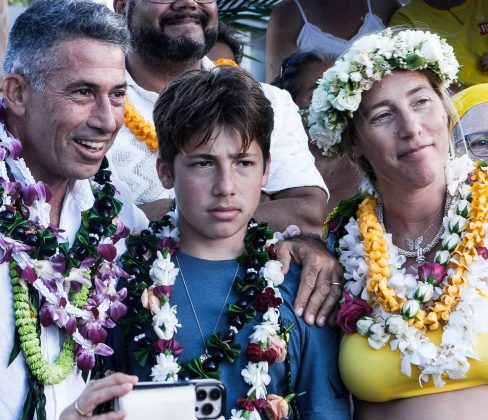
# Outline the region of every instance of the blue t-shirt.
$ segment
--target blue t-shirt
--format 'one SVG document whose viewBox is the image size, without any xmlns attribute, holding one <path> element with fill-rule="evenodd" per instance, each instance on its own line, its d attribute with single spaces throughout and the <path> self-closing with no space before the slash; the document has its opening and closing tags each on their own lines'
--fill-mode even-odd
<svg viewBox="0 0 488 420">
<path fill-rule="evenodd" d="M 293 392 L 305 392 L 297 401 L 301 418 L 309 420 L 350 419 L 348 395 L 340 379 L 337 366 L 338 344 L 338 334 L 328 327 L 319 328 L 306 325 L 302 319 L 296 316 L 293 310 L 293 304 L 299 284 L 300 269 L 293 264 L 283 283 L 279 288 L 284 302 L 280 307 L 280 313 L 285 323 L 294 323 L 287 349 L 291 360 L 291 383 Z M 178 258 L 181 270 L 176 280 L 171 305 L 177 305 L 177 316 L 182 326 L 174 337 L 185 350 L 178 358 L 182 363 L 199 356 L 205 352 L 204 346 L 189 299 L 181 278 L 182 272 L 205 339 L 212 334 L 224 304 L 225 308 L 215 331 L 225 332 L 228 328 L 228 321 L 225 314 L 228 303 L 236 303 L 240 296 L 232 289 L 226 302 L 225 300 L 237 269 L 238 260 L 211 261 L 196 258 L 178 251 Z M 227 395 L 226 419 L 230 417 L 231 408 L 237 408 L 237 399 L 246 397 L 249 386 L 242 380 L 241 371 L 247 364 L 246 350 L 249 338 L 257 321 L 251 321 L 245 325 L 236 337 L 235 342 L 240 344 L 242 348 L 241 356 L 232 364 L 220 363 L 221 381 L 226 385 Z M 151 366 L 141 367 L 132 356 L 136 345 L 131 341 L 129 345 L 129 360 L 122 364 L 120 351 L 115 338 L 116 350 L 113 361 L 115 370 L 124 370 L 139 377 L 141 381 L 151 381 Z M 268 393 L 285 396 L 289 388 L 285 363 L 275 363 L 269 367 L 271 382 L 267 387 Z M 112 339 L 120 334 L 120 330 L 115 330 Z M 243 276 L 242 266 L 238 273 Z"/>
</svg>

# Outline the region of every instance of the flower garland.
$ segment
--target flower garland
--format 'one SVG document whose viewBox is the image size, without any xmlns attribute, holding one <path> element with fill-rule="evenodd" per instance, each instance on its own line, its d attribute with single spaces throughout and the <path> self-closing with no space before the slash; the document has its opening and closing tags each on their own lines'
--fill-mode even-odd
<svg viewBox="0 0 488 420">
<path fill-rule="evenodd" d="M 152 152 L 158 152 L 158 140 L 154 125 L 152 122 L 148 121 L 141 115 L 130 101 L 126 97 L 124 112 L 124 124 L 133 134 L 137 139 L 145 143 L 148 149 Z"/>
<path fill-rule="evenodd" d="M 110 180 L 106 159 L 91 182 L 95 201 L 92 208 L 82 213 L 82 223 L 71 248 L 66 243 L 59 243 L 59 230 L 49 224 L 50 200 L 51 195 L 47 186 L 41 182 L 36 183 L 20 154 L 22 149 L 20 141 L 14 138 L 7 130 L 5 122 L 5 103 L 0 101 L 0 248 L 3 252 L 0 263 L 8 262 L 13 292 L 13 302 L 17 334 L 10 358 L 11 363 L 22 350 L 28 368 L 40 386 L 60 383 L 70 374 L 75 362 L 84 373 L 95 367 L 95 354 L 108 355 L 114 353 L 104 342 L 107 335 L 106 329 L 115 326 L 114 321 L 125 315 L 126 307 L 120 302 L 126 296 L 124 289 L 116 293 L 115 286 L 117 277 L 124 274 L 113 262 L 116 252 L 114 244 L 121 238 L 128 235 L 128 229 L 116 219 L 122 204 L 114 198 L 116 191 Z M 40 342 L 40 325 L 46 328 L 55 325 L 68 335 L 56 361 L 52 364 L 43 359 Z M 21 175 L 25 181 L 21 182 L 14 179 L 12 173 Z"/>
<path fill-rule="evenodd" d="M 60 383 L 71 373 L 74 363 L 74 357 L 75 343 L 71 337 L 65 340 L 61 350 L 56 361 L 52 364 L 46 361 L 42 356 L 40 340 L 38 332 L 38 320 L 36 315 L 32 310 L 29 300 L 29 291 L 21 284 L 19 275 L 16 268 L 15 264 L 12 260 L 10 263 L 10 275 L 13 288 L 15 320 L 19 333 L 20 345 L 24 354 L 25 360 L 31 371 L 41 383 L 50 385 Z"/>
<path fill-rule="evenodd" d="M 239 67 L 237 63 L 234 60 L 225 58 L 220 58 L 214 61 L 213 60 L 214 65 L 218 67 L 219 66 L 226 66 Z"/>
<path fill-rule="evenodd" d="M 432 375 L 435 386 L 444 386 L 446 377 L 453 379 L 464 377 L 470 366 L 468 358 L 478 358 L 473 350 L 478 333 L 488 332 L 488 318 L 484 313 L 485 302 L 478 292 L 486 294 L 488 290 L 485 280 L 488 269 L 488 252 L 485 247 L 484 236 L 488 221 L 488 163 L 481 161 L 474 165 L 466 157 L 452 162 L 446 168 L 449 193 L 459 192 L 459 199 L 453 203 L 444 219 L 445 232 L 442 239 L 442 250 L 437 252 L 433 263 L 424 263 L 419 267 L 417 276 L 407 273 L 403 266 L 405 259 L 393 244 L 390 234 L 385 234 L 375 215 L 376 197 L 366 197 L 359 206 L 356 220 L 352 217 L 345 227 L 346 234 L 339 240 L 339 261 L 344 267 L 346 280 L 344 301 L 338 316 L 338 322 L 346 333 L 356 332 L 367 337 L 370 345 L 377 350 L 389 342 L 392 350 L 400 349 L 401 357 L 401 372 L 407 376 L 411 376 L 411 365 L 416 365 L 420 371 L 419 381 L 428 381 Z M 425 329 L 435 330 L 444 325 L 441 345 L 437 347 L 426 336 Z"/>
<path fill-rule="evenodd" d="M 276 401 L 281 401 L 281 411 L 284 403 L 288 404 L 295 394 L 291 394 L 284 398 L 267 394 L 266 387 L 271 379 L 268 373 L 269 366 L 285 360 L 289 329 L 282 325 L 279 308 L 283 301 L 278 289 L 284 278 L 274 252 L 275 240 L 271 229 L 264 223 L 249 222 L 245 243 L 246 254 L 238 259 L 246 269 L 245 279 L 237 278 L 235 286 L 242 296 L 237 304 L 229 304 L 230 325 L 227 331 L 215 333 L 206 340 L 209 352 L 185 363 L 178 361 L 183 349 L 174 337 L 181 325 L 176 316 L 176 306 L 171 306 L 172 289 L 179 270 L 171 261 L 171 255 L 178 249 L 178 230 L 174 213 L 171 212 L 158 222 L 152 222 L 149 230 L 142 231 L 140 236 L 131 236 L 128 241 L 128 252 L 122 256 L 121 261 L 124 270 L 131 274 L 128 285 L 129 313 L 122 325 L 139 345 L 135 353 L 136 359 L 143 366 L 149 363 L 153 365 L 151 375 L 154 381 L 171 382 L 178 380 L 180 373 L 185 371 L 199 378 L 220 378 L 219 364 L 224 362 L 233 363 L 241 352 L 240 345 L 233 344 L 236 335 L 243 326 L 261 314 L 261 320 L 250 337 L 246 353 L 249 361 L 241 373 L 244 381 L 251 386 L 246 397 L 237 401 L 239 408 L 232 410 L 232 419 L 261 419 L 259 412 L 277 409 L 280 405 Z M 150 326 L 158 337 L 153 339 L 143 332 Z"/>
<path fill-rule="evenodd" d="M 313 94 L 308 113 L 309 132 L 312 140 L 325 156 L 332 156 L 342 151 L 342 135 L 347 125 L 348 120 L 359 107 L 362 93 L 370 89 L 375 82 L 392 73 L 393 69 L 412 70 L 429 69 L 441 80 L 446 87 L 455 81 L 459 66 L 451 46 L 436 34 L 417 30 L 404 30 L 395 32 L 391 28 L 379 33 L 365 36 L 354 42 L 350 50 L 337 60 L 333 67 L 327 70 L 319 80 Z"/>
</svg>

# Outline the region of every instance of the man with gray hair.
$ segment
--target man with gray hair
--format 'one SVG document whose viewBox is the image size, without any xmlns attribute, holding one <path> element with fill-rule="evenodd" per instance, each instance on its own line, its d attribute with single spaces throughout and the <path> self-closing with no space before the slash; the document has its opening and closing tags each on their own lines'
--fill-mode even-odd
<svg viewBox="0 0 488 420">
<path fill-rule="evenodd" d="M 72 419 L 91 415 L 97 404 L 128 392 L 137 378 L 119 374 L 85 384 L 83 376 L 95 367 L 98 355 L 109 355 L 114 351 L 105 343 L 107 332 L 127 310 L 122 302 L 126 291 L 115 291 L 115 281 L 122 273 L 113 263 L 118 252 L 124 252 L 124 241 L 118 240 L 127 235 L 129 228 L 143 228 L 147 221 L 143 214 L 131 204 L 128 192 L 111 180 L 104 157 L 123 121 L 126 83 L 125 79 L 124 56 L 128 47 L 128 34 L 124 20 L 103 6 L 87 0 L 38 0 L 18 18 L 11 32 L 4 63 L 3 99 L 0 103 L 0 276 L 0 318 L 3 322 L 0 333 L 0 411 L 2 418 Z M 110 418 L 123 418 L 124 412 L 110 414 Z"/>
</svg>

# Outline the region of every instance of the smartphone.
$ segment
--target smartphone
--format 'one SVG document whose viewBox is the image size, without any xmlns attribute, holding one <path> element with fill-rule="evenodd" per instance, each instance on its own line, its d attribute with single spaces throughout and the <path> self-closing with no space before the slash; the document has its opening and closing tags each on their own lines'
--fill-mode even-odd
<svg viewBox="0 0 488 420">
<path fill-rule="evenodd" d="M 159 420 L 225 419 L 226 395 L 225 387 L 221 381 L 210 379 L 201 379 L 189 381 L 182 381 L 171 383 L 143 382 L 136 384 L 130 393 L 115 400 L 115 410 L 124 409 L 128 414 L 126 420 L 146 419 Z"/>
</svg>

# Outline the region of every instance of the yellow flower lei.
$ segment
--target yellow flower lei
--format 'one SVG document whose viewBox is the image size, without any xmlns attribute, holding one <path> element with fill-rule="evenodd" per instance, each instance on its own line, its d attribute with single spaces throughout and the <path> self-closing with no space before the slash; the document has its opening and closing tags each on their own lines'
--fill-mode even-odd
<svg viewBox="0 0 488 420">
<path fill-rule="evenodd" d="M 467 282 L 466 275 L 469 271 L 469 265 L 477 255 L 476 247 L 483 247 L 485 234 L 484 224 L 488 222 L 488 174 L 475 162 L 475 170 L 472 176 L 471 195 L 472 193 L 471 211 L 467 227 L 461 240 L 453 252 L 448 267 L 455 269 L 455 273 L 449 278 L 438 301 L 426 312 L 422 310 L 418 311 L 415 317 L 409 320 L 409 324 L 419 329 L 428 326 L 431 331 L 440 328 L 440 323 L 448 321 L 452 310 L 461 296 L 462 288 Z M 386 285 L 390 276 L 388 246 L 384 237 L 384 231 L 376 216 L 377 198 L 367 196 L 359 206 L 357 212 L 359 231 L 363 239 L 365 258 L 369 271 L 369 280 L 366 286 L 368 292 L 375 295 L 384 310 L 391 313 L 399 313 L 405 301 Z"/>
<path fill-rule="evenodd" d="M 126 98 L 124 113 L 124 123 L 138 140 L 144 142 L 149 150 L 152 152 L 158 152 L 158 142 L 154 124 L 148 121 L 139 113 L 131 102 Z"/>
<path fill-rule="evenodd" d="M 228 66 L 239 67 L 237 63 L 233 60 L 225 58 L 220 58 L 212 62 L 217 66 Z"/>
<path fill-rule="evenodd" d="M 15 323 L 19 333 L 20 346 L 24 355 L 26 363 L 33 375 L 37 378 L 39 382 L 45 385 L 52 385 L 57 384 L 65 380 L 72 371 L 75 361 L 75 357 L 74 352 L 76 344 L 72 338 L 68 337 L 63 344 L 62 348 L 55 362 L 51 363 L 45 360 L 42 355 L 40 340 L 37 332 L 38 324 L 38 319 L 36 311 L 30 304 L 29 299 L 28 289 L 21 284 L 16 262 L 12 259 L 9 264 L 9 272 L 13 289 Z M 73 294 L 73 301 L 77 307 L 86 304 L 89 289 L 84 285 L 80 292 Z"/>
</svg>

